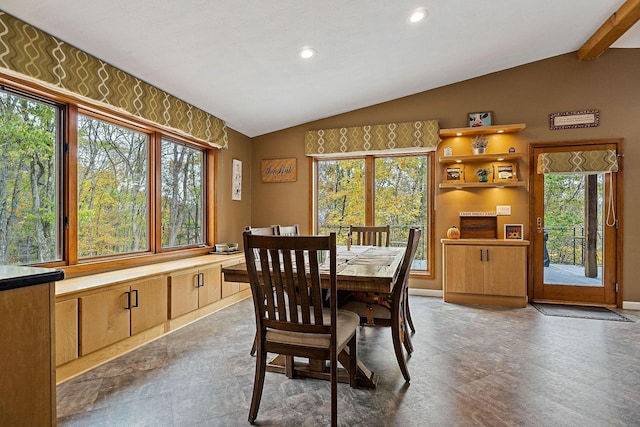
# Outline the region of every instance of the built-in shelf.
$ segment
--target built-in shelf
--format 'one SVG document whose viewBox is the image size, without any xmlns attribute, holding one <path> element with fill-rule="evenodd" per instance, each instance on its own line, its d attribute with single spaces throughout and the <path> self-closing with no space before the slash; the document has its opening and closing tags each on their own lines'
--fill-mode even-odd
<svg viewBox="0 0 640 427">
<path fill-rule="evenodd" d="M 487 183 L 480 182 L 458 183 L 440 183 L 438 188 L 445 189 L 453 189 L 476 188 L 496 188 L 519 187 L 526 187 L 527 183 L 524 181 L 516 181 L 514 182 L 485 182 Z"/>
<path fill-rule="evenodd" d="M 497 161 L 518 160 L 524 158 L 524 153 L 491 153 L 487 154 L 482 154 L 472 155 L 474 154 L 460 155 L 444 156 L 439 158 L 439 163 L 444 164 L 449 164 L 471 162 L 492 162 Z"/>
<path fill-rule="evenodd" d="M 507 133 L 514 133 L 522 130 L 527 126 L 523 123 L 518 124 L 494 125 L 489 126 L 471 127 L 458 128 L 440 129 L 439 133 L 440 137 L 472 136 L 479 135 L 483 135 Z"/>
</svg>

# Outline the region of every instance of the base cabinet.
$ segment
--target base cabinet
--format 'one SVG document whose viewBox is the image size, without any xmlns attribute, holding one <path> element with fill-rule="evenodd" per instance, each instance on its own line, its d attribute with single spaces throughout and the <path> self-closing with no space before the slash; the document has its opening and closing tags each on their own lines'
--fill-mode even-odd
<svg viewBox="0 0 640 427">
<path fill-rule="evenodd" d="M 164 276 L 157 276 L 115 286 L 100 292 L 79 298 L 80 316 L 79 328 L 80 332 L 80 355 L 83 356 L 92 352 L 162 323 L 167 320 L 167 291 L 166 280 Z"/>
<path fill-rule="evenodd" d="M 217 301 L 223 297 L 221 291 L 221 264 L 216 265 L 172 273 L 169 277 L 170 297 L 170 313 L 169 317 L 173 319 Z"/>
<path fill-rule="evenodd" d="M 514 241 L 491 239 L 479 239 L 457 240 L 443 239 L 443 293 L 445 302 L 469 303 L 502 305 L 520 307 L 526 306 L 527 261 L 527 250 L 528 242 L 520 240 Z"/>
<path fill-rule="evenodd" d="M 55 303 L 55 312 L 56 362 L 56 366 L 64 364 L 79 357 L 78 340 L 78 298 L 68 300 Z"/>
</svg>

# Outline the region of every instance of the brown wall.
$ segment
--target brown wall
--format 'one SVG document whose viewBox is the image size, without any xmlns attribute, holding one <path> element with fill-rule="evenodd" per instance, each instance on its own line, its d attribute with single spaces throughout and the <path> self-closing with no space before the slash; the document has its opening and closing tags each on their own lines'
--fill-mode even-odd
<svg viewBox="0 0 640 427">
<path fill-rule="evenodd" d="M 577 61 L 575 53 L 568 54 L 462 82 L 251 139 L 251 169 L 250 184 L 251 192 L 250 217 L 252 225 L 261 226 L 279 223 L 299 223 L 303 231 L 309 230 L 309 163 L 304 154 L 304 134 L 306 130 L 431 119 L 438 119 L 441 128 L 465 127 L 467 112 L 493 111 L 495 124 L 526 123 L 526 130 L 491 141 L 526 153 L 530 142 L 569 141 L 608 138 L 625 138 L 624 177 L 624 226 L 623 295 L 623 301 L 640 301 L 640 283 L 634 279 L 640 275 L 640 243 L 632 237 L 640 237 L 640 228 L 634 214 L 640 210 L 640 203 L 634 184 L 640 181 L 640 127 L 638 123 L 640 104 L 638 97 L 637 78 L 640 74 L 640 49 L 611 49 L 598 59 L 587 62 Z M 499 231 L 504 222 L 528 224 L 528 194 L 526 189 L 484 189 L 480 191 L 451 191 L 436 189 L 435 238 L 437 243 L 450 225 L 458 223 L 458 211 L 494 211 L 496 203 L 512 205 L 512 216 L 500 218 Z M 294 183 L 266 184 L 260 182 L 260 163 L 262 159 L 296 157 L 298 162 L 298 180 Z M 600 112 L 600 125 L 596 128 L 549 130 L 549 113 L 597 108 Z M 441 289 L 440 247 L 436 244 L 435 275 L 433 280 L 412 281 L 412 288 Z M 222 207 L 220 224 L 234 228 L 233 235 L 236 240 L 237 218 L 227 218 L 227 214 L 247 215 L 238 209 L 226 210 Z M 221 159 L 228 168 L 232 157 L 223 151 Z M 527 161 L 520 161 L 519 165 L 525 175 L 529 172 Z M 440 180 L 441 168 L 437 164 L 436 183 Z M 455 142 L 449 143 L 457 154 Z M 442 155 L 442 143 L 437 155 Z M 223 181 L 223 191 L 229 191 Z M 230 195 L 223 201 L 229 204 Z"/>
</svg>

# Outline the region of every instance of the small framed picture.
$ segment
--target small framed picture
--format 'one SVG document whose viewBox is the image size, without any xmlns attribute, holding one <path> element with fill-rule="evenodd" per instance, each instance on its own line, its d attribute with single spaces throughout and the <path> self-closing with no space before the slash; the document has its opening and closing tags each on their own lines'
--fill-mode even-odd
<svg viewBox="0 0 640 427">
<path fill-rule="evenodd" d="M 456 165 L 454 166 L 448 166 L 444 168 L 444 182 L 453 183 L 465 183 L 464 170 L 464 165 Z"/>
<path fill-rule="evenodd" d="M 445 146 L 443 152 L 445 157 L 446 156 L 451 156 L 452 154 L 452 147 L 448 146 Z"/>
<path fill-rule="evenodd" d="M 242 161 L 237 159 L 232 159 L 232 200 L 241 200 L 242 190 Z"/>
<path fill-rule="evenodd" d="M 509 240 L 523 240 L 523 224 L 504 224 L 504 239 Z"/>
<path fill-rule="evenodd" d="M 518 181 L 517 172 L 517 167 L 516 163 L 510 162 L 496 162 L 492 164 L 493 168 L 493 182 L 511 182 Z"/>
<path fill-rule="evenodd" d="M 468 127 L 492 126 L 492 112 L 477 112 L 475 113 L 468 113 Z"/>
</svg>

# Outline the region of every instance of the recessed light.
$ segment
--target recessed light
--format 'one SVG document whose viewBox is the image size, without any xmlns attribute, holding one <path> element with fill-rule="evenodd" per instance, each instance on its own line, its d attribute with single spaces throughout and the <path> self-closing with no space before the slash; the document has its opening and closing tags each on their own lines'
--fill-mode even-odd
<svg viewBox="0 0 640 427">
<path fill-rule="evenodd" d="M 309 47 L 305 47 L 300 50 L 298 54 L 301 58 L 306 59 L 312 58 L 316 53 L 315 49 Z"/>
<path fill-rule="evenodd" d="M 501 129 L 496 132 L 498 133 L 504 133 L 504 130 Z"/>
<path fill-rule="evenodd" d="M 413 24 L 413 23 L 417 23 L 423 20 L 427 17 L 429 11 L 425 8 L 419 8 L 412 12 L 409 18 L 409 22 Z"/>
<path fill-rule="evenodd" d="M 457 131 L 456 136 L 462 136 L 462 132 L 458 132 Z"/>
</svg>

